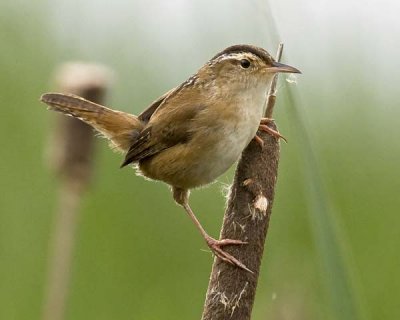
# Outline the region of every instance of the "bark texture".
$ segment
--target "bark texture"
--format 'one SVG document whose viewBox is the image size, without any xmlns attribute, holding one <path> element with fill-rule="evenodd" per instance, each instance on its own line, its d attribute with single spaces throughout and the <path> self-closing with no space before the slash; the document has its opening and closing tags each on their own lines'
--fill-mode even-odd
<svg viewBox="0 0 400 320">
<path fill-rule="evenodd" d="M 280 150 L 278 139 L 268 134 L 259 134 L 264 142 L 263 148 L 253 140 L 244 151 L 238 165 L 229 197 L 222 228 L 220 238 L 239 239 L 249 243 L 242 246 L 227 247 L 226 251 L 233 255 L 246 265 L 253 273 L 244 270 L 215 259 L 213 266 L 205 303 L 202 319 L 207 320 L 237 319 L 244 320 L 250 319 L 256 290 L 259 273 L 271 212 L 274 196 L 274 190 L 277 179 L 278 166 Z M 269 126 L 276 130 L 276 126 L 273 124 Z"/>
</svg>

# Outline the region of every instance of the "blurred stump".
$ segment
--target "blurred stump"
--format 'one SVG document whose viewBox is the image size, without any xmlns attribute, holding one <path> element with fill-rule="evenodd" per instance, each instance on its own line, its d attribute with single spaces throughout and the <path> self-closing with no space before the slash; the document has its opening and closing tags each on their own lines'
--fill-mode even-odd
<svg viewBox="0 0 400 320">
<path fill-rule="evenodd" d="M 73 253 L 75 234 L 78 222 L 78 212 L 83 190 L 87 189 L 92 175 L 94 158 L 94 133 L 91 127 L 79 120 L 63 115 L 56 114 L 55 128 L 51 137 L 47 152 L 47 158 L 50 169 L 56 173 L 60 180 L 60 185 L 58 211 L 55 217 L 53 233 L 50 246 L 50 254 L 48 262 L 48 274 L 43 313 L 43 320 L 62 320 L 65 316 L 65 310 L 70 280 L 70 272 Z M 94 102 L 102 104 L 110 85 L 111 72 L 106 68 L 100 65 L 83 63 L 68 63 L 61 66 L 56 73 L 55 80 L 58 90 L 63 93 L 70 93 L 81 96 Z"/>
<path fill-rule="evenodd" d="M 55 114 L 56 120 L 54 131 L 49 146 L 48 155 L 47 153 L 50 168 L 63 180 L 67 180 L 82 188 L 86 187 L 91 178 L 94 155 L 94 135 L 93 130 L 90 126 L 83 122 L 74 118 L 59 114 Z M 56 74 L 55 80 L 60 92 L 65 93 L 70 93 L 81 96 L 89 100 L 100 104 L 104 103 L 106 92 L 110 84 L 110 71 L 104 67 L 95 64 L 73 63 L 67 63 L 60 67 Z"/>
</svg>

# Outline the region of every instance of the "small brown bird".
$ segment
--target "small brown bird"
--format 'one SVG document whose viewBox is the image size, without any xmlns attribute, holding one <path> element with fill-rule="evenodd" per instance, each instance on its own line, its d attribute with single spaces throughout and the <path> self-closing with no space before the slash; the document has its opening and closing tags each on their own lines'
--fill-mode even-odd
<svg viewBox="0 0 400 320">
<path fill-rule="evenodd" d="M 248 270 L 245 265 L 223 250 L 222 246 L 245 244 L 242 240 L 227 239 L 217 240 L 207 234 L 189 206 L 189 190 L 212 182 L 236 162 L 244 149 L 256 135 L 258 129 L 266 131 L 279 138 L 280 134 L 264 125 L 268 120 L 263 117 L 267 92 L 274 75 L 279 72 L 300 73 L 297 69 L 277 62 L 264 49 L 249 45 L 234 45 L 220 52 L 199 69 L 197 73 L 180 85 L 164 94 L 138 116 L 116 111 L 94 103 L 77 96 L 54 93 L 46 93 L 40 98 L 51 109 L 78 118 L 90 125 L 110 140 L 112 145 L 127 154 L 121 167 L 131 164 L 137 164 L 138 169 L 143 176 L 164 182 L 171 186 L 174 200 L 184 208 L 199 230 L 211 250 L 222 260 Z"/>
</svg>

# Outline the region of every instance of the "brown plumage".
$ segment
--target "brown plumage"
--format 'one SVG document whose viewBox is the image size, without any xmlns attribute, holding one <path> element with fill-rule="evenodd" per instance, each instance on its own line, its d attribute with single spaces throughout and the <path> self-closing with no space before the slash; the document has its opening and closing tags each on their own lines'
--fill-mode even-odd
<svg viewBox="0 0 400 320">
<path fill-rule="evenodd" d="M 182 205 L 196 225 L 212 251 L 222 260 L 248 270 L 241 262 L 221 249 L 224 245 L 244 244 L 244 241 L 227 239 L 217 240 L 208 235 L 195 216 L 188 203 L 189 190 L 212 182 L 229 168 L 238 158 L 241 152 L 255 136 L 262 117 L 267 91 L 275 72 L 300 72 L 296 69 L 276 62 L 264 49 L 247 45 L 236 45 L 228 48 L 220 52 L 209 61 L 193 76 L 176 88 L 171 90 L 152 103 L 149 107 L 138 116 L 110 109 L 73 95 L 66 95 L 54 93 L 44 94 L 40 99 L 53 110 L 77 117 L 92 126 L 110 140 L 113 145 L 126 153 L 122 166 L 136 162 L 142 174 L 151 179 L 163 181 L 172 187 L 173 197 L 178 204 Z"/>
<path fill-rule="evenodd" d="M 125 152 L 129 149 L 133 142 L 143 129 L 146 124 L 133 115 L 118 111 L 113 110 L 75 95 L 69 94 L 48 93 L 41 96 L 41 100 L 49 106 L 49 109 L 75 117 L 85 122 L 90 125 L 104 136 L 109 139 L 113 147 Z"/>
</svg>

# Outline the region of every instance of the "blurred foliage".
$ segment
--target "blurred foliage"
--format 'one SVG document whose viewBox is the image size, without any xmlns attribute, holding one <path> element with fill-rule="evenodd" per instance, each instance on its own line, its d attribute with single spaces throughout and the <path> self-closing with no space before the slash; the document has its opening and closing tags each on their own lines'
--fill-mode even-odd
<svg viewBox="0 0 400 320">
<path fill-rule="evenodd" d="M 365 37 L 347 25 L 333 34 L 326 25 L 312 25 L 323 20 L 306 5 L 300 9 L 314 19 L 308 25 L 302 20 L 292 21 L 281 18 L 281 4 L 274 3 L 288 58 L 284 61 L 302 69 L 304 74 L 297 79 L 303 115 L 311 141 L 298 132 L 297 119 L 285 104 L 285 87 L 290 85 L 282 80 L 275 117 L 289 143 L 283 145 L 277 191 L 254 312 L 254 319 L 334 319 L 320 269 L 324 264 L 312 231 L 313 223 L 309 216 L 311 183 L 307 170 L 304 144 L 311 144 L 317 166 L 323 181 L 325 193 L 338 223 L 340 241 L 346 250 L 343 258 L 358 294 L 362 311 L 369 319 L 399 319 L 400 278 L 396 275 L 400 266 L 399 247 L 400 199 L 397 194 L 400 187 L 399 111 L 395 86 L 387 81 L 397 62 L 374 59 L 375 51 L 363 46 Z M 246 6 L 234 0 L 222 18 L 209 12 L 210 1 L 201 5 L 163 4 L 158 9 L 156 0 L 147 3 L 151 10 L 147 13 L 139 3 L 114 5 L 108 17 L 102 4 L 95 10 L 93 1 L 14 3 L 7 0 L 0 3 L 0 101 L 2 113 L 0 131 L 2 154 L 0 161 L 0 319 L 24 320 L 40 319 L 43 300 L 49 241 L 57 200 L 57 181 L 47 169 L 43 156 L 53 117 L 38 101 L 40 94 L 52 88 L 50 80 L 55 67 L 66 60 L 87 59 L 103 62 L 116 70 L 117 79 L 109 104 L 137 113 L 163 92 L 183 80 L 217 51 L 230 44 L 244 42 L 260 45 L 274 52 L 277 44 L 268 40 L 262 3 Z M 212 259 L 200 237 L 182 210 L 173 203 L 169 190 L 164 184 L 145 181 L 129 169 L 119 170 L 121 156 L 109 151 L 105 142 L 99 140 L 95 178 L 82 206 L 67 315 L 67 319 L 194 319 L 201 314 Z M 193 208 L 209 232 L 218 235 L 225 200 L 221 190 L 232 178 L 232 170 L 214 185 L 191 193 Z M 209 21 L 214 34 L 204 28 L 203 21 Z M 309 37 L 299 37 L 299 31 L 308 32 Z M 174 26 L 171 21 L 175 13 L 178 17 Z M 337 279 L 333 268 L 331 276 L 333 282 Z M 221 1 L 214 10 L 227 5 Z M 316 39 L 315 48 L 308 44 Z M 81 11 L 72 11 L 76 5 Z"/>
</svg>

